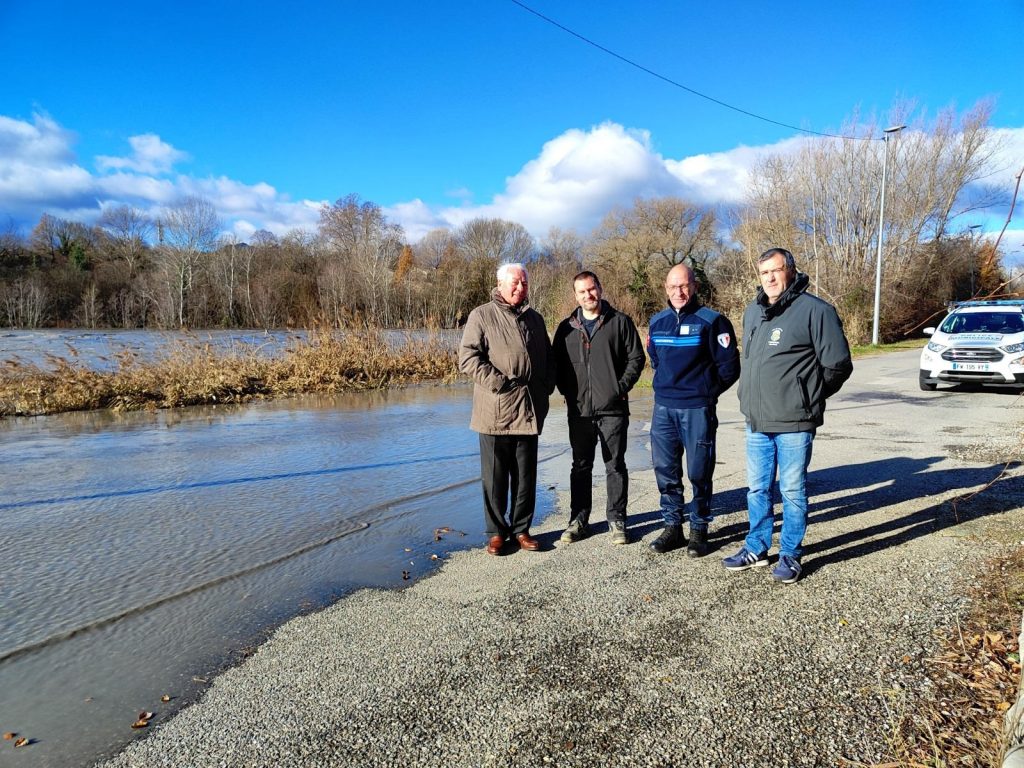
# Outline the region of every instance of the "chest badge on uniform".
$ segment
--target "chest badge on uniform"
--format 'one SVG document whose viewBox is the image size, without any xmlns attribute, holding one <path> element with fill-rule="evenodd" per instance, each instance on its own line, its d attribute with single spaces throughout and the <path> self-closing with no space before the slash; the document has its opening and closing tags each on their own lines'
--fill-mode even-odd
<svg viewBox="0 0 1024 768">
<path fill-rule="evenodd" d="M 724 348 L 728 348 L 730 344 L 731 340 L 731 334 L 727 333 L 722 333 L 717 336 L 717 340 L 720 346 Z"/>
<path fill-rule="evenodd" d="M 774 346 L 778 345 L 780 343 L 782 334 L 782 328 L 773 328 L 770 333 L 768 343 L 769 345 Z"/>
<path fill-rule="evenodd" d="M 690 335 L 690 325 L 679 325 L 679 335 Z"/>
</svg>

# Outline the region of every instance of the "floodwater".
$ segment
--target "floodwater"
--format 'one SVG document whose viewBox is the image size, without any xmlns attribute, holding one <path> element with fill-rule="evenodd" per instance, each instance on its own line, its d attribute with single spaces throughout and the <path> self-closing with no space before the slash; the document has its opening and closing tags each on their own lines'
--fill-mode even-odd
<svg viewBox="0 0 1024 768">
<path fill-rule="evenodd" d="M 141 711 L 155 712 L 154 725 L 201 694 L 213 674 L 236 662 L 286 618 L 324 606 L 360 587 L 398 587 L 435 569 L 454 550 L 483 545 L 477 437 L 468 428 L 471 388 L 462 384 L 333 396 L 314 396 L 241 406 L 193 408 L 152 413 L 79 413 L 0 420 L 0 531 L 0 729 L 34 739 L 30 747 L 0 757 L 0 766 L 87 766 L 146 733 L 131 727 Z M 563 404 L 555 404 L 540 445 L 538 519 L 553 511 L 556 488 L 568 486 L 569 457 Z M 635 417 L 632 466 L 643 467 L 642 421 Z"/>
<path fill-rule="evenodd" d="M 309 338 L 305 330 L 210 330 L 188 331 L 42 329 L 30 330 L 0 329 L 0 362 L 11 360 L 47 367 L 50 357 L 80 361 L 95 369 L 103 370 L 115 367 L 119 355 L 127 351 L 143 359 L 150 359 L 173 349 L 178 345 L 193 346 L 207 346 L 226 352 L 241 352 L 271 355 L 282 353 L 292 342 Z M 450 344 L 456 345 L 461 333 L 457 330 L 427 331 L 382 330 L 382 338 L 396 346 L 413 340 L 436 336 Z"/>
<path fill-rule="evenodd" d="M 433 571 L 455 550 L 483 545 L 477 436 L 468 429 L 472 388 L 462 384 L 302 398 L 238 405 L 120 414 L 105 411 L 0 420 L 0 730 L 32 739 L 31 746 L 15 751 L 9 741 L 0 743 L 0 766 L 89 766 L 147 733 L 131 727 L 141 711 L 153 712 L 155 725 L 201 695 L 215 674 L 240 660 L 287 618 L 323 607 L 361 587 L 397 588 Z M 272 354 L 295 336 L 285 333 L 152 334 L 148 332 L 8 331 L 0 333 L 0 358 L 45 363 L 47 354 L 76 357 L 92 367 L 102 367 L 124 348 L 146 357 L 175 341 L 256 346 Z M 556 489 L 567 488 L 570 463 L 564 405 L 557 395 L 540 444 L 538 521 L 554 509 Z M 635 403 L 628 460 L 631 468 L 650 467 L 643 419 L 650 413 L 650 400 Z"/>
<path fill-rule="evenodd" d="M 0 420 L 0 531 L 0 730 L 30 737 L 33 744 L 15 753 L 9 741 L 1 744 L 0 766 L 88 766 L 145 733 L 130 727 L 141 711 L 153 712 L 155 725 L 203 693 L 213 675 L 239 660 L 288 617 L 327 605 L 359 587 L 399 587 L 435 569 L 454 550 L 483 545 L 476 434 L 468 430 L 471 388 L 463 384 L 327 396 L 311 396 L 239 406 L 125 414 L 102 412 Z M 564 407 L 557 397 L 541 443 L 538 519 L 553 511 L 556 488 L 567 487 L 569 462 Z M 649 466 L 637 415 L 631 438 L 631 469 Z M 650 413 L 646 402 L 634 414 Z"/>
</svg>

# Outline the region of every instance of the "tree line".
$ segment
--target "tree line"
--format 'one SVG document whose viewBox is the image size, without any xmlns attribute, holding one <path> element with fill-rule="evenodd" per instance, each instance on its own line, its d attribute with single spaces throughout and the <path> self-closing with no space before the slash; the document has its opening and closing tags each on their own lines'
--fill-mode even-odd
<svg viewBox="0 0 1024 768">
<path fill-rule="evenodd" d="M 353 194 L 322 207 L 316 232 L 296 230 L 282 236 L 259 230 L 246 243 L 225 237 L 213 203 L 195 196 L 178 201 L 155 219 L 130 206 L 107 207 L 93 226 L 44 214 L 26 237 L 12 230 L 0 234 L 0 325 L 25 328 L 56 326 L 127 328 L 290 327 L 455 327 L 491 293 L 498 263 L 524 261 L 530 269 L 531 302 L 552 325 L 574 307 L 570 279 L 584 267 L 599 273 L 608 299 L 642 324 L 665 303 L 662 282 L 669 267 L 684 261 L 698 272 L 705 301 L 737 320 L 756 289 L 754 264 L 761 251 L 777 244 L 794 252 L 814 291 L 839 307 L 852 342 L 870 339 L 884 150 L 877 127 L 852 120 L 843 133 L 856 138 L 806 141 L 798 153 L 769 156 L 752 169 L 744 203 L 720 209 L 674 197 L 642 198 L 607 213 L 599 225 L 586 234 L 554 228 L 538 241 L 519 223 L 497 218 L 475 218 L 454 229 L 435 229 L 413 244 L 376 204 Z M 959 215 L 997 203 L 1007 193 L 982 187 L 996 151 L 989 125 L 991 104 L 982 103 L 961 114 L 949 109 L 930 120 L 920 118 L 889 148 L 885 207 L 882 337 L 889 341 L 909 334 L 951 300 L 997 292 L 1005 280 L 999 256 L 985 240 L 953 223 Z"/>
</svg>

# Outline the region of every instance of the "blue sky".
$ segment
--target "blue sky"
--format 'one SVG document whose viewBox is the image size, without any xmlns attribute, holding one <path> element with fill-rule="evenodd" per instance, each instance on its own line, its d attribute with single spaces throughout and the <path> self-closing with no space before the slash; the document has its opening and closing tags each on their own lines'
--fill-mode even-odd
<svg viewBox="0 0 1024 768">
<path fill-rule="evenodd" d="M 734 202 L 742 198 L 745 171 L 755 159 L 800 137 L 800 132 L 727 109 L 653 77 L 547 23 L 510 0 L 410 2 L 58 2 L 5 0 L 0 12 L 0 225 L 31 226 L 42 212 L 93 221 L 103 205 L 125 202 L 154 212 L 186 194 L 201 194 L 216 204 L 226 228 L 244 239 L 255 229 L 314 228 L 319 205 L 353 193 L 377 203 L 415 239 L 434 226 L 454 226 L 479 214 L 519 220 L 539 238 L 553 225 L 586 233 L 607 210 L 640 194 L 676 194 L 702 202 Z M 963 111 L 985 96 L 997 100 L 992 123 L 1007 142 L 992 180 L 1011 193 L 1014 176 L 1024 164 L 1023 0 L 862 2 L 698 2 L 523 0 L 532 8 L 611 50 L 685 86 L 771 120 L 820 132 L 836 132 L 855 111 L 884 124 L 897 99 L 912 99 L 928 116 L 947 106 Z M 1024 252 L 1024 202 L 1012 222 L 1011 253 Z M 998 232 L 1007 214 L 1005 207 L 970 219 Z"/>
</svg>

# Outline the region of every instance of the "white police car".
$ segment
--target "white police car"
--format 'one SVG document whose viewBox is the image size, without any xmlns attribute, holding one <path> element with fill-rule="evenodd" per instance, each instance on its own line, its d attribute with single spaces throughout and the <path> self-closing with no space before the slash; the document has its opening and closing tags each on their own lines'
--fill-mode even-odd
<svg viewBox="0 0 1024 768">
<path fill-rule="evenodd" d="M 967 301 L 956 303 L 938 328 L 925 328 L 924 333 L 932 338 L 921 352 L 919 381 L 921 390 L 934 391 L 939 382 L 1008 385 L 1024 385 L 1024 299 Z"/>
</svg>

